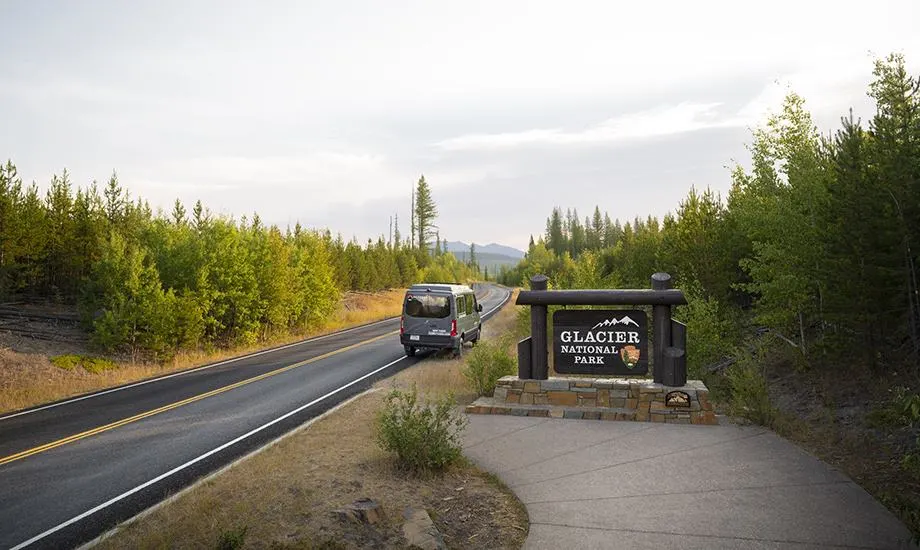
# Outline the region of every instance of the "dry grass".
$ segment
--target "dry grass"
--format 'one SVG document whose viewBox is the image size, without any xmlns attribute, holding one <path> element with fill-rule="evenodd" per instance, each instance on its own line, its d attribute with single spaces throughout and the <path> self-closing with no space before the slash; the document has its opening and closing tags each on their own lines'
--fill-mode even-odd
<svg viewBox="0 0 920 550">
<path fill-rule="evenodd" d="M 16 335 L 0 334 L 0 414 L 107 388 L 234 357 L 269 347 L 298 341 L 349 327 L 399 315 L 405 290 L 396 289 L 378 293 L 349 293 L 344 296 L 340 310 L 328 324 L 320 329 L 281 335 L 259 344 L 214 352 L 191 352 L 181 353 L 168 363 L 137 363 L 115 357 L 118 368 L 95 374 L 82 369 L 64 370 L 51 364 L 50 357 L 69 353 L 93 355 L 85 346 L 71 342 L 57 342 L 33 339 Z"/>
<path fill-rule="evenodd" d="M 393 461 L 374 444 L 374 418 L 384 401 L 386 388 L 416 383 L 420 391 L 429 395 L 468 391 L 460 373 L 461 359 L 432 358 L 377 384 L 376 391 L 364 395 L 260 453 L 250 457 L 139 520 L 119 530 L 101 543 L 100 548 L 191 548 L 214 547 L 222 533 L 246 529 L 246 548 L 405 548 L 401 533 L 401 511 L 408 506 L 426 508 L 450 548 L 520 548 L 526 535 L 528 522 L 525 508 L 495 478 L 466 463 L 455 466 L 442 475 L 422 479 L 398 472 Z M 386 519 L 377 526 L 358 525 L 337 519 L 332 511 L 365 496 L 381 503 Z M 484 327 L 484 338 L 497 337 L 513 325 L 514 307 L 507 307 Z"/>
<path fill-rule="evenodd" d="M 342 302 L 342 306 L 336 315 L 325 328 L 325 330 L 338 330 L 345 327 L 376 321 L 400 315 L 402 304 L 405 294 L 405 289 L 394 289 L 376 293 L 350 293 L 345 296 Z"/>
<path fill-rule="evenodd" d="M 80 368 L 67 370 L 54 366 L 47 355 L 35 353 L 21 353 L 5 348 L 0 350 L 0 413 L 21 409 L 38 404 L 60 399 L 157 375 L 170 370 L 154 364 L 144 364 L 124 365 L 115 370 L 109 370 L 94 374 Z"/>
</svg>

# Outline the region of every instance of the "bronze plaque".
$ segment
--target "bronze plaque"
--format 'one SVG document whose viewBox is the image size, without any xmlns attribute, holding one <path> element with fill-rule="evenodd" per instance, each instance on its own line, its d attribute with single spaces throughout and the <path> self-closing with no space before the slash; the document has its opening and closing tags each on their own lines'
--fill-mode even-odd
<svg viewBox="0 0 920 550">
<path fill-rule="evenodd" d="M 680 391 L 673 391 L 666 394 L 665 401 L 666 406 L 671 407 L 690 407 L 690 396 L 686 392 Z"/>
</svg>

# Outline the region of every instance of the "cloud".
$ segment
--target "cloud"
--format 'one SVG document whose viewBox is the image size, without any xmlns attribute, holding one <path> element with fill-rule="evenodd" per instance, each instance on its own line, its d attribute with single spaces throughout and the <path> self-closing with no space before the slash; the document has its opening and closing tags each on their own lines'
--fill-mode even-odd
<svg viewBox="0 0 920 550">
<path fill-rule="evenodd" d="M 348 153 L 336 149 L 299 154 L 266 156 L 199 156 L 185 159 L 164 161 L 151 167 L 141 165 L 119 171 L 119 177 L 138 195 L 168 209 L 176 198 L 189 205 L 199 199 L 214 212 L 229 215 L 257 211 L 264 220 L 285 224 L 300 220 L 306 224 L 319 224 L 364 237 L 376 235 L 389 216 L 399 212 L 407 221 L 411 191 L 422 172 L 440 205 L 446 197 L 461 196 L 464 210 L 475 200 L 458 190 L 510 173 L 509 168 L 485 162 L 472 166 L 451 166 L 435 159 L 421 169 L 417 163 L 396 160 L 387 155 L 372 152 Z"/>
<path fill-rule="evenodd" d="M 665 106 L 614 117 L 580 131 L 567 131 L 560 128 L 548 129 L 535 129 L 517 132 L 490 134 L 470 134 L 452 138 L 439 142 L 435 146 L 447 151 L 501 149 L 540 145 L 555 145 L 559 146 L 576 145 L 611 144 L 633 140 L 682 134 L 710 128 L 729 127 L 742 125 L 744 121 L 736 117 L 726 117 L 719 114 L 718 109 L 723 103 L 702 103 L 684 102 L 673 106 Z"/>
<path fill-rule="evenodd" d="M 258 188 L 262 192 L 292 192 L 301 193 L 311 201 L 324 200 L 368 200 L 392 194 L 393 184 L 406 180 L 406 175 L 393 168 L 385 155 L 365 153 L 346 153 L 331 151 L 320 151 L 296 155 L 272 156 L 236 156 L 222 155 L 197 157 L 166 162 L 152 170 L 147 185 L 160 188 L 182 187 L 186 189 L 245 188 Z"/>
</svg>

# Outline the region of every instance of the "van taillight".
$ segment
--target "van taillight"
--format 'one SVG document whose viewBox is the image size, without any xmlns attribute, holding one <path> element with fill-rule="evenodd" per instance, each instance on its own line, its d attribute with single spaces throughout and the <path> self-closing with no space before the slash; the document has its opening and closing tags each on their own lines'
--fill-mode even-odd
<svg viewBox="0 0 920 550">
<path fill-rule="evenodd" d="M 405 330 L 404 323 L 404 317 L 401 317 L 400 320 L 400 333 L 401 335 L 404 334 Z"/>
<path fill-rule="evenodd" d="M 457 321 L 454 319 L 451 324 L 451 331 L 450 335 L 453 337 L 457 336 Z"/>
</svg>

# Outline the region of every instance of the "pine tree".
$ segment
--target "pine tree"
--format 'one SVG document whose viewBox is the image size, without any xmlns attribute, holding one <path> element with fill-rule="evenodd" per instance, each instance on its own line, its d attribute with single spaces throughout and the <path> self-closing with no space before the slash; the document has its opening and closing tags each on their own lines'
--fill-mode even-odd
<svg viewBox="0 0 920 550">
<path fill-rule="evenodd" d="M 437 227 L 434 222 L 438 214 L 437 208 L 432 198 L 429 185 L 422 174 L 418 182 L 415 197 L 415 218 L 418 241 L 419 248 L 425 253 L 428 249 L 428 243 L 431 243 L 430 238 L 435 235 Z"/>
<path fill-rule="evenodd" d="M 46 256 L 50 240 L 49 217 L 45 205 L 40 197 L 37 184 L 33 182 L 25 192 L 22 204 L 20 222 L 18 234 L 20 255 L 21 277 L 19 288 L 37 292 L 43 290 L 41 286 L 45 271 L 43 263 Z"/>
<path fill-rule="evenodd" d="M 570 240 L 568 249 L 572 258 L 577 258 L 585 248 L 586 242 L 585 228 L 582 226 L 578 216 L 577 209 L 573 209 L 568 216 L 568 221 Z"/>
<path fill-rule="evenodd" d="M 862 339 L 861 351 L 864 359 L 873 365 L 883 350 L 886 335 L 895 330 L 895 324 L 888 312 L 893 300 L 901 297 L 902 274 L 897 268 L 902 261 L 896 209 L 891 207 L 891 199 L 883 181 L 878 181 L 870 169 L 870 136 L 853 117 L 851 110 L 849 118 L 842 118 L 842 129 L 837 132 L 830 146 L 835 180 L 830 189 L 830 198 L 826 215 L 828 260 L 826 274 L 828 291 L 825 307 L 829 320 Z"/>
<path fill-rule="evenodd" d="M 209 216 L 204 210 L 203 206 L 200 200 L 197 200 L 193 210 L 193 224 L 195 229 L 200 232 L 204 230 L 209 221 Z"/>
<path fill-rule="evenodd" d="M 877 111 L 870 125 L 871 139 L 870 173 L 888 196 L 887 206 L 882 207 L 893 214 L 890 226 L 900 234 L 897 245 L 902 260 L 896 265 L 889 265 L 901 272 L 901 287 L 890 302 L 890 311 L 897 311 L 905 330 L 897 331 L 911 343 L 911 349 L 916 369 L 920 373 L 920 276 L 916 265 L 920 262 L 920 76 L 914 77 L 908 74 L 903 54 L 893 54 L 882 60 L 877 60 L 873 73 L 875 80 L 871 83 L 869 95 L 876 100 Z"/>
<path fill-rule="evenodd" d="M 177 198 L 175 201 L 171 215 L 172 220 L 175 225 L 180 226 L 184 225 L 186 222 L 186 211 L 180 200 Z"/>
<path fill-rule="evenodd" d="M 605 246 L 605 239 L 606 235 L 604 219 L 598 206 L 596 206 L 593 215 L 591 224 L 593 236 L 593 242 L 589 242 L 589 247 L 594 250 L 599 250 Z"/>
<path fill-rule="evenodd" d="M 120 226 L 124 218 L 126 206 L 128 202 L 128 198 L 118 181 L 117 174 L 114 170 L 104 190 L 106 216 L 111 227 Z"/>
<path fill-rule="evenodd" d="M 623 231 L 618 219 L 615 223 L 611 221 L 609 215 L 605 212 L 603 224 L 604 225 L 603 238 L 603 248 L 612 248 L 617 242 L 622 234 Z"/>
<path fill-rule="evenodd" d="M 560 255 L 568 248 L 568 244 L 564 232 L 561 210 L 557 207 L 554 208 L 551 216 L 547 221 L 547 232 L 545 240 L 549 249 L 553 251 L 555 254 Z"/>
<path fill-rule="evenodd" d="M 0 165 L 0 296 L 5 296 L 16 285 L 17 263 L 21 254 L 19 237 L 22 220 L 22 184 L 16 168 L 10 160 L 4 165 Z"/>
<path fill-rule="evenodd" d="M 78 189 L 73 208 L 72 220 L 73 228 L 73 245 L 74 253 L 71 258 L 69 268 L 76 278 L 72 283 L 71 294 L 76 295 L 80 281 L 84 277 L 89 275 L 94 264 L 99 258 L 102 235 L 104 224 L 104 211 L 96 208 L 102 204 L 97 190 L 94 186 L 84 193 L 83 189 Z"/>
<path fill-rule="evenodd" d="M 73 262 L 73 230 L 72 217 L 73 201 L 72 186 L 66 168 L 60 176 L 54 175 L 49 188 L 46 194 L 45 205 L 48 215 L 49 228 L 48 243 L 44 260 L 44 273 L 46 289 L 49 295 L 53 295 L 59 298 L 66 298 L 68 294 L 74 290 L 73 286 L 74 278 L 69 269 Z"/>
</svg>

